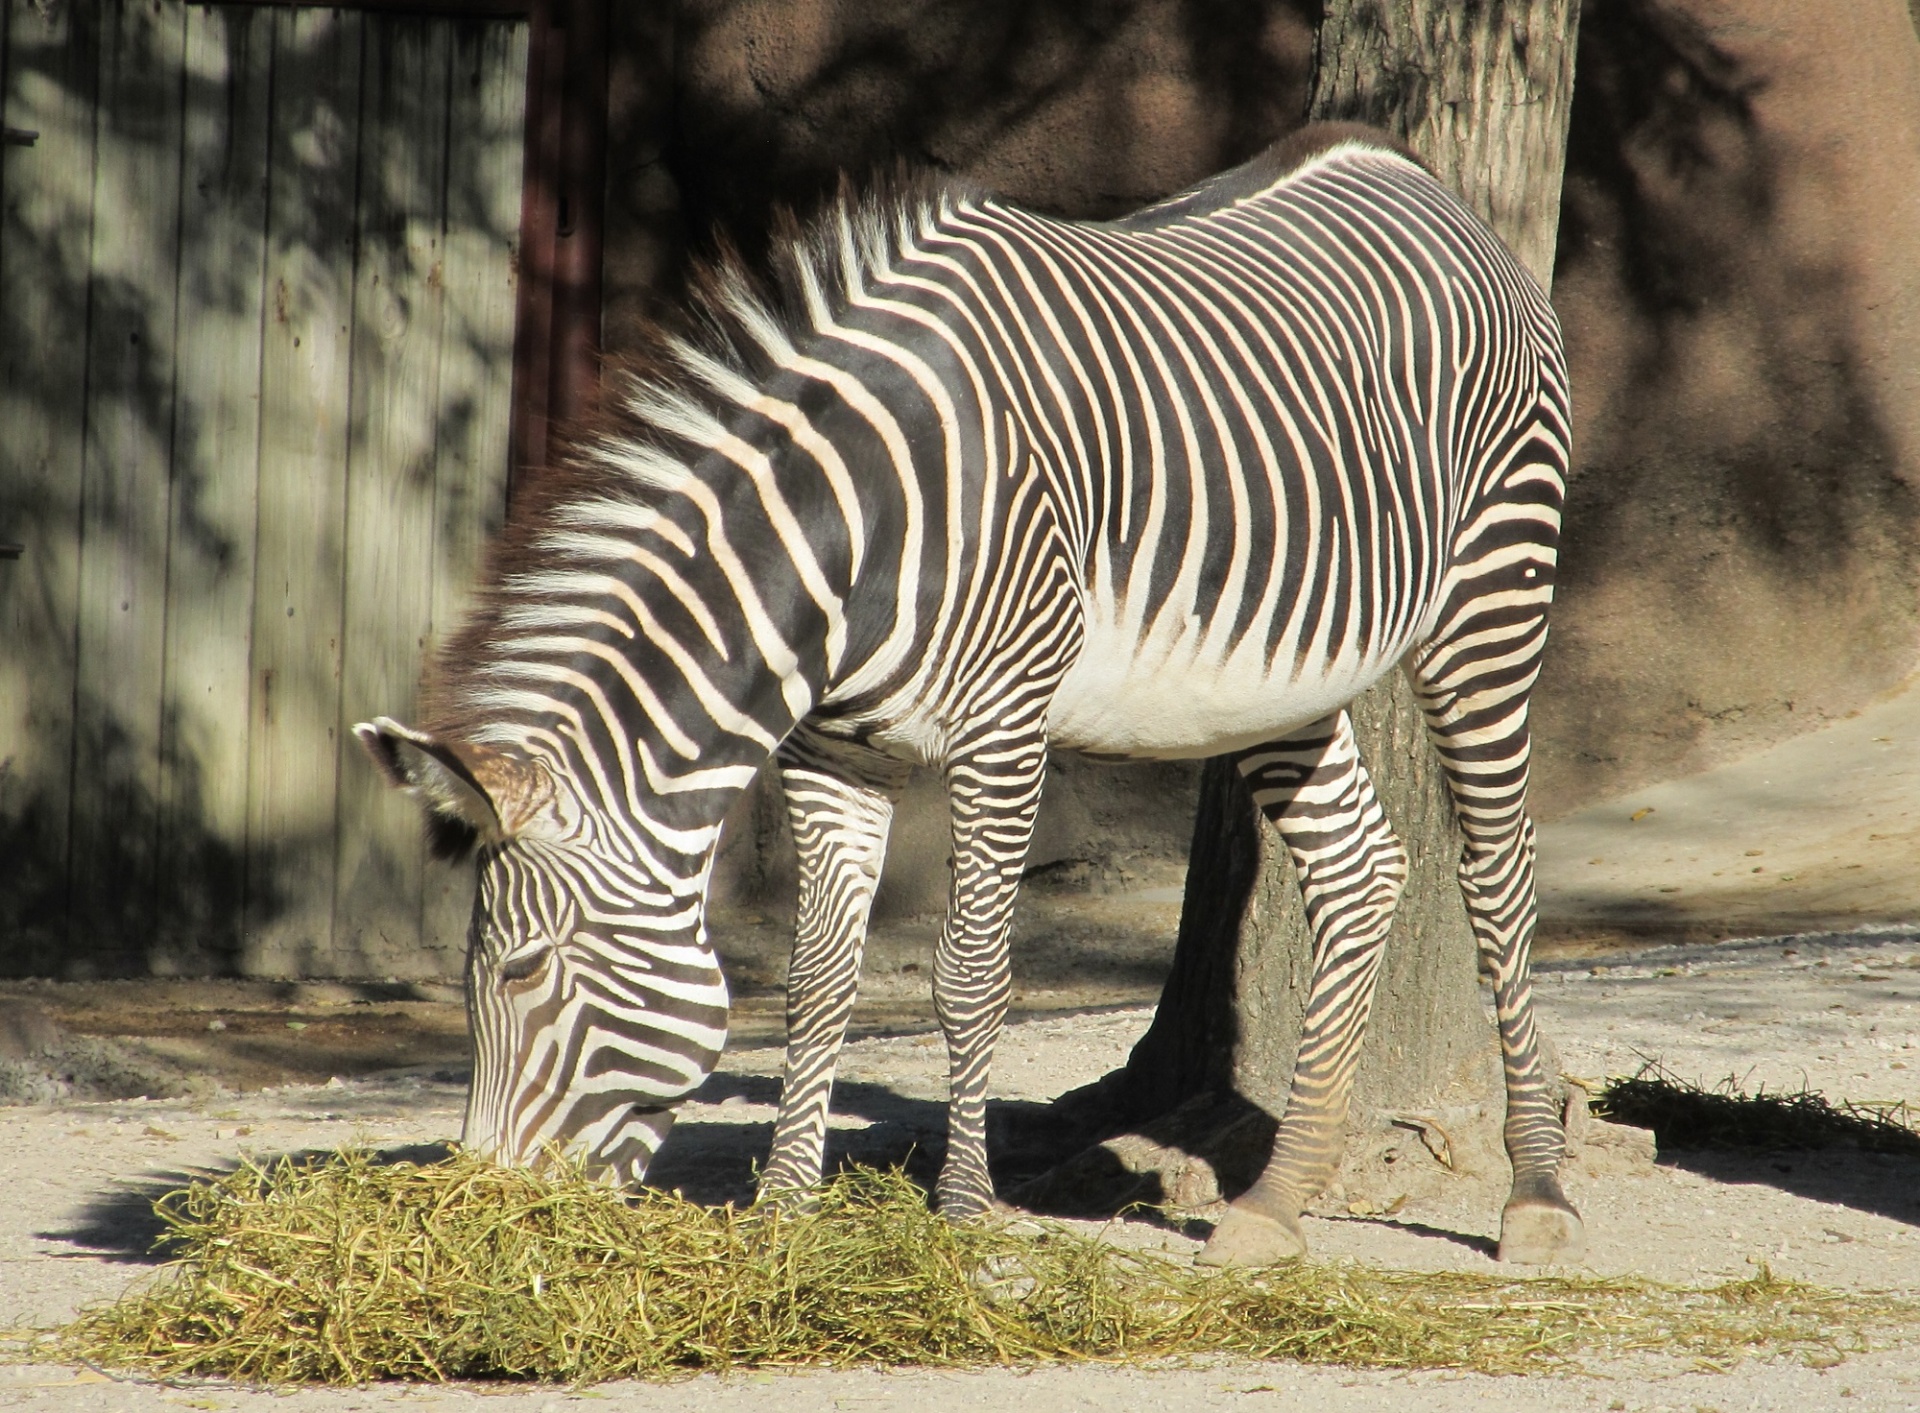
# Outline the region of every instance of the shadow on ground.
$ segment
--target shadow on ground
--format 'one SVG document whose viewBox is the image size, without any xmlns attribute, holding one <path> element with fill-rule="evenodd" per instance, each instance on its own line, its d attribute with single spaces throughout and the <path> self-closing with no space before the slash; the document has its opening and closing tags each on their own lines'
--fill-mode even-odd
<svg viewBox="0 0 1920 1413">
<path fill-rule="evenodd" d="M 1688 1171 L 1723 1185 L 1766 1185 L 1802 1198 L 1881 1216 L 1920 1228 L 1920 1156 L 1839 1150 L 1816 1151 L 1787 1149 L 1766 1153 L 1735 1153 L 1721 1150 L 1662 1150 L 1660 1165 Z M 1836 1233 L 1839 1240 L 1851 1239 Z"/>
<path fill-rule="evenodd" d="M 162 1198 L 193 1183 L 219 1179 L 239 1169 L 238 1161 L 205 1166 L 151 1170 L 137 1177 L 121 1180 L 83 1205 L 65 1228 L 34 1233 L 39 1239 L 66 1243 L 78 1249 L 64 1254 L 118 1262 L 158 1265 L 170 1258 L 161 1241 L 169 1228 L 154 1206 Z M 451 1146 L 443 1143 L 393 1145 L 376 1150 L 376 1161 L 385 1165 L 406 1162 L 425 1164 L 440 1162 L 451 1155 Z M 257 1155 L 253 1161 L 263 1168 L 288 1160 L 297 1164 L 329 1159 L 339 1150 L 309 1148 L 273 1155 Z"/>
<path fill-rule="evenodd" d="M 1428 1238 L 1455 1245 L 1491 1260 L 1497 1260 L 1499 1242 L 1496 1238 L 1439 1227 L 1426 1223 L 1389 1217 L 1335 1216 L 1322 1219 Z M 1211 1233 L 1208 1227 L 1198 1233 L 1203 1236 Z"/>
<path fill-rule="evenodd" d="M 881 1084 L 844 1080 L 835 1085 L 833 1108 L 836 1115 L 867 1120 L 866 1127 L 829 1129 L 824 1166 L 829 1174 L 852 1164 L 885 1169 L 902 1166 L 918 1184 L 931 1190 L 945 1152 L 945 1103 L 906 1097 Z M 650 1184 L 705 1204 L 752 1202 L 759 1170 L 767 1158 L 774 1127 L 768 1120 L 731 1121 L 723 1115 L 685 1120 L 673 1131 L 647 1177 Z M 723 1106 L 738 1103 L 777 1106 L 781 1083 L 778 1077 L 721 1072 L 711 1077 L 694 1098 L 701 1104 Z"/>
<path fill-rule="evenodd" d="M 1156 1208 L 1167 1199 L 1155 1174 L 1126 1174 L 1117 1158 L 1094 1145 L 1102 1135 L 1089 1129 L 1086 1115 L 1045 1103 L 1006 1101 L 989 1105 L 989 1132 L 997 1186 L 1022 1208 L 1046 1214 L 1098 1219 L 1128 1215 L 1160 1226 L 1168 1221 Z M 1864 1152 L 1850 1146 L 1747 1152 L 1663 1146 L 1659 1162 L 1724 1185 L 1769 1186 L 1795 1196 L 1920 1227 L 1920 1154 Z M 750 1203 L 772 1136 L 770 1120 L 731 1121 L 723 1115 L 727 1105 L 773 1106 L 780 1096 L 778 1077 L 720 1072 L 696 1096 L 708 1113 L 683 1124 L 673 1133 L 650 1174 L 650 1184 L 707 1205 Z M 848 1082 L 835 1087 L 835 1113 L 866 1120 L 866 1127 L 829 1130 L 825 1165 L 829 1174 L 855 1164 L 882 1169 L 899 1168 L 931 1192 L 945 1151 L 945 1104 L 904 1096 L 883 1084 Z M 156 1200 L 195 1181 L 225 1176 L 236 1162 L 200 1168 L 155 1169 L 115 1184 L 85 1203 L 66 1226 L 36 1235 L 71 1247 L 66 1256 L 148 1265 L 164 1262 L 165 1223 L 154 1210 Z M 1490 1256 L 1494 1245 L 1486 1238 L 1405 1221 L 1357 1216 L 1336 1218 L 1386 1226 L 1444 1240 Z M 1104 1159 L 1112 1170 L 1102 1182 L 1077 1173 L 1071 1182 L 1079 1200 L 1066 1200 L 1045 1185 L 1055 1172 Z M 376 1151 L 383 1163 L 440 1161 L 450 1154 L 448 1144 L 389 1145 Z M 304 1149 L 255 1159 L 262 1164 L 324 1160 L 336 1150 Z M 1233 1154 L 1210 1152 L 1230 1190 L 1243 1186 Z M 1211 1229 L 1203 1220 L 1172 1223 L 1184 1235 L 1204 1239 Z M 1833 1230 L 1833 1240 L 1853 1239 Z"/>
<path fill-rule="evenodd" d="M 931 1192 L 945 1153 L 945 1103 L 906 1097 L 883 1085 L 854 1081 L 835 1086 L 835 1113 L 867 1120 L 866 1127 L 829 1130 L 825 1166 L 829 1174 L 855 1164 L 881 1169 L 902 1168 L 921 1186 Z M 160 1242 L 168 1227 L 153 1208 L 157 1200 L 194 1182 L 221 1178 L 239 1167 L 236 1161 L 207 1166 L 154 1169 L 118 1182 L 84 1203 L 65 1226 L 35 1235 L 74 1248 L 65 1254 L 136 1264 L 159 1264 L 168 1258 Z M 649 1184 L 706 1205 L 752 1202 L 758 1171 L 766 1159 L 774 1125 L 768 1121 L 730 1121 L 723 1116 L 683 1122 L 671 1135 L 649 1175 Z M 736 1101 L 757 1106 L 778 1104 L 779 1078 L 723 1072 L 714 1075 L 696 1096 L 702 1105 L 723 1106 Z M 1005 1148 L 1010 1134 L 1029 1132 L 1050 1106 L 1031 1103 L 990 1104 L 989 1123 L 996 1151 Z M 377 1161 L 431 1163 L 449 1156 L 449 1144 L 393 1145 L 376 1150 Z M 254 1158 L 263 1167 L 288 1159 L 296 1163 L 327 1159 L 339 1150 L 308 1148 Z M 1066 1154 L 1037 1148 L 1029 1139 L 1018 1150 L 1029 1166 Z M 1017 1169 L 999 1173 L 1003 1186 L 1031 1173 Z"/>
</svg>

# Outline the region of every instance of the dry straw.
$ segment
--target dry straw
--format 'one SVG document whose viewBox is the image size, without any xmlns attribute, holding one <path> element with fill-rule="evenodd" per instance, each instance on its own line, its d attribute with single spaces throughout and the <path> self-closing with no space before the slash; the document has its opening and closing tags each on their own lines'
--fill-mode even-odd
<svg viewBox="0 0 1920 1413">
<path fill-rule="evenodd" d="M 1904 1101 L 1885 1104 L 1833 1103 L 1814 1090 L 1744 1093 L 1731 1077 L 1712 1090 L 1682 1080 L 1658 1064 L 1649 1064 L 1633 1077 L 1614 1080 L 1599 1097 L 1594 1112 L 1612 1121 L 1653 1130 L 1660 1149 L 1714 1149 L 1752 1152 L 1843 1149 L 1920 1157 L 1920 1133 L 1914 1126 L 1915 1114 Z"/>
<path fill-rule="evenodd" d="M 330 1160 L 248 1167 L 171 1195 L 159 1204 L 177 1259 L 119 1302 L 89 1312 L 58 1337 L 64 1355 L 159 1376 L 221 1376 L 272 1383 L 490 1378 L 582 1382 L 736 1367 L 871 1364 L 945 1365 L 1224 1354 L 1382 1367 L 1518 1372 L 1564 1364 L 1583 1354 L 1651 1349 L 1717 1362 L 1756 1350 L 1831 1360 L 1912 1311 L 1760 1276 L 1705 1290 L 1680 1290 L 1640 1281 L 1391 1272 L 1300 1262 L 1262 1273 L 1203 1273 L 1165 1255 L 1128 1251 L 1071 1231 L 1022 1223 L 951 1225 L 928 1211 L 924 1194 L 902 1175 L 857 1171 L 831 1181 L 813 1211 L 709 1209 L 658 1191 L 628 1197 L 563 1166 L 540 1173 L 505 1170 L 466 1155 L 423 1167 L 351 1152 Z"/>
</svg>

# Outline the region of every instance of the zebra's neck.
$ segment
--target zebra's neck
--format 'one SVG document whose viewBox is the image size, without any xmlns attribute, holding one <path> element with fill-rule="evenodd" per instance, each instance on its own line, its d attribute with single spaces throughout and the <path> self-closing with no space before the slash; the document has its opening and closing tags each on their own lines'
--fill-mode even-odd
<svg viewBox="0 0 1920 1413">
<path fill-rule="evenodd" d="M 894 537 L 895 510 L 866 484 L 858 496 L 841 448 L 860 453 L 865 427 L 847 434 L 845 405 L 800 407 L 801 374 L 778 371 L 729 389 L 731 406 L 712 409 L 643 384 L 581 453 L 599 488 L 556 504 L 504 567 L 491 615 L 496 629 L 458 669 L 454 709 L 468 721 L 466 740 L 536 761 L 576 804 L 568 836 L 597 848 L 654 860 L 687 886 L 705 878 L 722 818 L 765 760 L 834 682 L 854 674 L 888 644 L 896 594 L 860 595 L 866 616 L 849 603 L 862 570 L 898 576 L 897 552 L 875 567 L 871 549 L 877 530 Z M 677 457 L 660 448 L 662 429 L 679 442 Z"/>
</svg>

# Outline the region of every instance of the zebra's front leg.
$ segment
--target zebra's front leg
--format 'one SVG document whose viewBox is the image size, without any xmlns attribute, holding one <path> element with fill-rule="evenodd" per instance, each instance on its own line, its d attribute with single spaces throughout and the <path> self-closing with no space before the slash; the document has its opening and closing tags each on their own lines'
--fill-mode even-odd
<svg viewBox="0 0 1920 1413">
<path fill-rule="evenodd" d="M 1011 990 L 1009 930 L 1043 786 L 1047 755 L 1043 733 L 975 740 L 949 760 L 947 769 L 953 852 L 949 909 L 934 962 L 934 1000 L 949 1052 L 950 1090 L 947 1153 L 936 1191 L 941 1211 L 959 1220 L 986 1212 L 994 1200 L 985 1142 L 985 1107 L 994 1047 L 1004 1022 Z"/>
<path fill-rule="evenodd" d="M 837 1059 L 857 994 L 862 952 L 894 807 L 908 770 L 906 766 L 862 749 L 796 734 L 781 747 L 778 760 L 798 861 L 799 882 L 795 939 L 788 975 L 788 1041 L 780 1108 L 769 1159 L 758 1184 L 761 1199 L 809 1192 L 821 1178 L 828 1111 Z"/>
<path fill-rule="evenodd" d="M 1253 1186 L 1234 1200 L 1197 1259 L 1208 1265 L 1265 1265 L 1305 1253 L 1299 1214 L 1334 1178 L 1342 1153 L 1350 1093 L 1375 989 L 1384 940 L 1407 876 L 1407 854 L 1393 833 L 1356 750 L 1349 716 L 1343 710 L 1272 745 L 1255 748 L 1238 761 L 1257 804 L 1278 827 L 1297 868 L 1315 948 L 1314 969 L 1290 1094 L 1267 1166 Z"/>
</svg>

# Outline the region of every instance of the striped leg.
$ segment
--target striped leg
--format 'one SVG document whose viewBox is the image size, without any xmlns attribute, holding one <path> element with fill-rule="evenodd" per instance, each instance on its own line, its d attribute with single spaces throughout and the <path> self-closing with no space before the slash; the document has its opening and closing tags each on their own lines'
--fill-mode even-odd
<svg viewBox="0 0 1920 1413">
<path fill-rule="evenodd" d="M 1489 613 L 1487 622 L 1470 619 L 1448 641 L 1428 645 L 1413 662 L 1413 681 L 1444 767 L 1466 842 L 1458 875 L 1486 973 L 1493 983 L 1508 1099 L 1503 1136 L 1513 1170 L 1513 1186 L 1502 1216 L 1500 1260 L 1532 1263 L 1576 1259 L 1585 1246 L 1582 1222 L 1560 1187 L 1558 1171 L 1564 1152 L 1564 1129 L 1538 1048 L 1529 974 L 1529 950 L 1537 919 L 1533 826 L 1524 809 L 1530 753 L 1528 699 L 1546 629 L 1544 612 L 1531 621 L 1500 623 Z"/>
<path fill-rule="evenodd" d="M 993 1050 L 1005 1019 L 1011 988 L 1009 928 L 1041 794 L 1047 760 L 1044 736 L 1038 732 L 975 742 L 948 762 L 947 776 L 952 822 L 953 874 L 948 914 L 934 963 L 935 1006 L 948 1045 L 950 1072 L 948 1150 L 937 1188 L 941 1210 L 953 1219 L 974 1216 L 986 1211 L 994 1200 L 985 1144 L 985 1106 Z"/>
<path fill-rule="evenodd" d="M 1314 970 L 1290 1094 L 1268 1165 L 1254 1185 L 1234 1202 L 1198 1258 L 1205 1264 L 1263 1265 L 1304 1252 L 1298 1214 L 1333 1178 L 1341 1155 L 1350 1092 L 1375 988 L 1386 933 L 1407 876 L 1407 853 L 1394 835 L 1355 748 L 1350 718 L 1342 711 L 1273 744 L 1248 751 L 1238 762 L 1258 805 L 1277 824 L 1297 868 L 1315 947 Z"/>
<path fill-rule="evenodd" d="M 797 733 L 780 748 L 779 766 L 798 858 L 799 890 L 795 939 L 788 979 L 788 1041 L 782 1097 L 770 1157 L 759 1183 L 760 1196 L 809 1191 L 821 1177 L 828 1109 L 837 1059 L 856 997 L 870 909 L 881 871 L 890 821 L 908 767 L 857 747 L 847 747 Z"/>
</svg>

